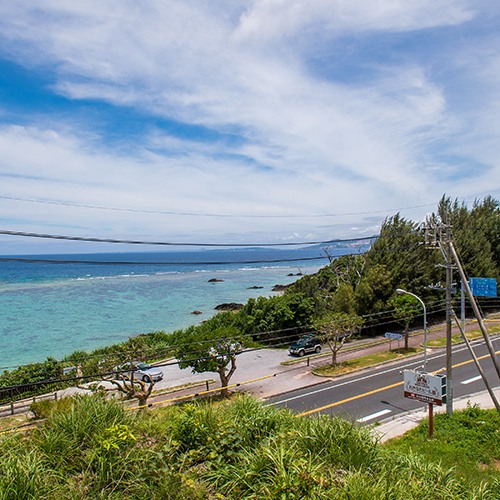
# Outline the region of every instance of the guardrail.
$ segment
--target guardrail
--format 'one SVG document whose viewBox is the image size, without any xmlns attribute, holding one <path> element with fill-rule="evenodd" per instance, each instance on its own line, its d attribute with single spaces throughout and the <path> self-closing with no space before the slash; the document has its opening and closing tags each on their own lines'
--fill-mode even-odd
<svg viewBox="0 0 500 500">
<path fill-rule="evenodd" d="M 9 404 L 4 404 L 0 405 L 0 418 L 28 412 L 31 404 L 37 401 L 47 400 L 48 399 L 57 401 L 58 397 L 57 392 L 51 394 L 45 394 L 38 396 L 34 396 L 30 398 L 15 401 L 12 399 Z"/>
</svg>

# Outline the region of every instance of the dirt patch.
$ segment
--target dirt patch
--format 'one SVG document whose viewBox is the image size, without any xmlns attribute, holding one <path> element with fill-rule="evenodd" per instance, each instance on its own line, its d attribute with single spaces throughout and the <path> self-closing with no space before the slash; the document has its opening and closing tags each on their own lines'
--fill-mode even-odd
<svg viewBox="0 0 500 500">
<path fill-rule="evenodd" d="M 482 463 L 478 464 L 478 466 L 481 470 L 485 470 L 490 469 L 495 470 L 500 472 L 500 460 L 493 459 L 490 464 L 486 464 Z"/>
</svg>

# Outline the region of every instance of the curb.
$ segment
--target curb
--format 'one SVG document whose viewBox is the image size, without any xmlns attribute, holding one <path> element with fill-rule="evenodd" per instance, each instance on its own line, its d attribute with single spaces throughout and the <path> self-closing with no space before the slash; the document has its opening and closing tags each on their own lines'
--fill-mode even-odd
<svg viewBox="0 0 500 500">
<path fill-rule="evenodd" d="M 422 356 L 422 352 L 418 353 L 415 353 L 402 358 L 397 359 L 389 360 L 363 367 L 352 370 L 346 373 L 335 374 L 333 375 L 329 375 L 317 374 L 314 369 L 310 372 L 315 376 L 327 379 L 334 379 L 369 370 L 378 367 L 393 364 L 403 360 L 410 360 L 419 356 Z M 428 347 L 427 352 L 431 351 Z"/>
<path fill-rule="evenodd" d="M 161 392 L 156 394 L 153 394 L 149 397 L 152 399 L 156 397 L 160 397 L 162 396 L 176 393 L 191 389 L 200 386 L 204 386 L 208 381 L 209 385 L 210 383 L 214 383 L 217 381 L 213 379 L 208 379 L 198 382 L 194 383 L 185 387 L 179 387 L 165 388 L 165 392 Z"/>
</svg>

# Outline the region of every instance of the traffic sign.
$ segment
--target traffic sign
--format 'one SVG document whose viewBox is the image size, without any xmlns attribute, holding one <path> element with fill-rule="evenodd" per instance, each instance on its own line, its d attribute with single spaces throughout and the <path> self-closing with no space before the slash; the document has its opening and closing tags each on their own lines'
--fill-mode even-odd
<svg viewBox="0 0 500 500">
<path fill-rule="evenodd" d="M 497 283 L 496 279 L 488 278 L 470 278 L 469 283 L 472 292 L 474 296 L 489 297 L 497 297 Z"/>
<path fill-rule="evenodd" d="M 396 340 L 400 340 L 403 338 L 402 334 L 387 332 L 385 334 L 386 339 L 387 338 Z"/>
</svg>

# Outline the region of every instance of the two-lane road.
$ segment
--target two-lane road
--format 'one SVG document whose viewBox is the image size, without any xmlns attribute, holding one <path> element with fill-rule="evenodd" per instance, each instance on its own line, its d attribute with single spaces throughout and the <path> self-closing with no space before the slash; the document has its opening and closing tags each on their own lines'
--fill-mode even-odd
<svg viewBox="0 0 500 500">
<path fill-rule="evenodd" d="M 401 371 L 405 369 L 415 369 L 422 366 L 423 356 L 375 368 L 311 387 L 298 390 L 268 399 L 270 404 L 289 408 L 298 414 L 313 415 L 320 413 L 341 415 L 347 418 L 366 423 L 373 423 L 404 412 L 422 408 L 424 403 L 404 398 L 403 393 L 403 378 Z M 453 349 L 453 397 L 457 398 L 485 390 L 485 386 L 466 346 L 461 344 Z M 478 339 L 472 344 L 475 351 L 492 387 L 500 386 L 500 382 L 482 339 Z M 440 371 L 445 374 L 446 356 L 444 350 L 428 352 L 427 372 Z M 492 341 L 496 350 L 500 345 L 500 337 Z"/>
</svg>

